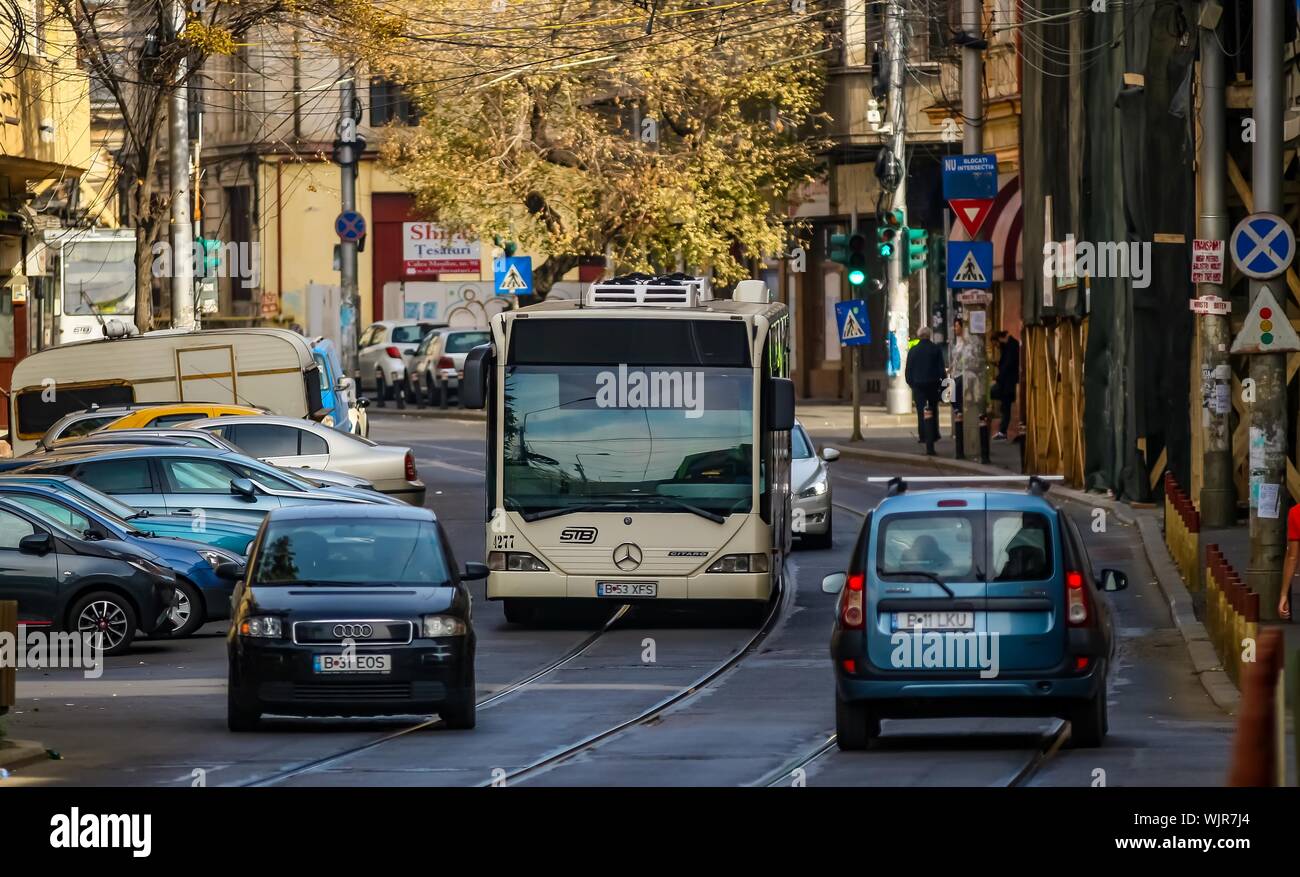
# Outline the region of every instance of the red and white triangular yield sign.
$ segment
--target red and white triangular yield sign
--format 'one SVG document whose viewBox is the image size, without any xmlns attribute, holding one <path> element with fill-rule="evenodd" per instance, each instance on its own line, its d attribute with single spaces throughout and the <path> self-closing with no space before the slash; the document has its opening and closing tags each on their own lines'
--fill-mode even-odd
<svg viewBox="0 0 1300 877">
<path fill-rule="evenodd" d="M 991 209 L 993 203 L 993 199 L 952 199 L 949 203 L 956 217 L 961 223 L 970 237 L 975 237 Z"/>
</svg>

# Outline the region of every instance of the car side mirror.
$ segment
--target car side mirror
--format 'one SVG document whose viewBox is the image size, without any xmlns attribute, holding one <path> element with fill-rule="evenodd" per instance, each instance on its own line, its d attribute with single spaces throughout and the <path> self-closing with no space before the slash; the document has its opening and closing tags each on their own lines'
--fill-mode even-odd
<svg viewBox="0 0 1300 877">
<path fill-rule="evenodd" d="M 831 448 L 824 448 L 821 455 L 823 460 L 828 463 L 834 462 L 840 458 L 840 453 L 837 449 Z"/>
<path fill-rule="evenodd" d="M 256 492 L 256 488 L 252 480 L 245 478 L 237 478 L 230 481 L 230 491 L 232 495 L 236 495 L 248 500 L 255 500 Z"/>
<path fill-rule="evenodd" d="M 789 431 L 795 427 L 795 393 L 793 381 L 787 378 L 773 377 L 766 381 L 766 427 L 773 431 Z"/>
<path fill-rule="evenodd" d="M 343 393 L 346 393 L 351 391 L 353 387 L 353 382 L 351 378 L 346 376 L 340 377 L 336 385 L 336 390 Z"/>
<path fill-rule="evenodd" d="M 490 570 L 486 564 L 475 562 L 468 562 L 464 565 L 464 569 L 461 578 L 467 580 L 479 580 L 487 578 Z"/>
<path fill-rule="evenodd" d="M 464 376 L 460 383 L 459 392 L 462 407 L 470 409 L 482 409 L 486 405 L 488 393 L 488 382 L 493 362 L 493 346 L 489 343 L 474 347 L 467 355 L 464 367 Z"/>
<path fill-rule="evenodd" d="M 1127 589 L 1128 585 L 1127 575 L 1123 572 L 1115 569 L 1104 569 L 1102 572 L 1102 589 L 1107 592 L 1114 592 Z"/>
<path fill-rule="evenodd" d="M 214 571 L 217 577 L 229 581 L 238 581 L 242 579 L 246 572 L 246 565 L 238 562 L 226 560 L 222 560 L 217 565 Z"/>
<path fill-rule="evenodd" d="M 823 578 L 822 583 L 822 589 L 824 593 L 831 594 L 839 594 L 843 589 L 847 578 L 845 573 L 834 573 Z"/>
<path fill-rule="evenodd" d="M 19 549 L 21 553 L 43 556 L 51 552 L 54 547 L 53 536 L 48 532 L 36 532 L 23 537 L 19 543 Z"/>
</svg>

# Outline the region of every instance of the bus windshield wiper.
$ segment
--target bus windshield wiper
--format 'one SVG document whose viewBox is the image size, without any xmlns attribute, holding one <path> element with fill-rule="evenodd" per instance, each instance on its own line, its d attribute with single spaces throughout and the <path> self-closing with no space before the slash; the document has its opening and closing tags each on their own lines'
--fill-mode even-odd
<svg viewBox="0 0 1300 877">
<path fill-rule="evenodd" d="M 631 494 L 608 497 L 607 501 L 586 503 L 558 507 L 535 512 L 520 512 L 523 519 L 529 522 L 580 512 L 599 511 L 625 507 L 640 502 L 655 503 L 673 506 L 705 518 L 715 523 L 725 523 L 725 517 L 721 515 L 669 497 Z"/>
<path fill-rule="evenodd" d="M 624 494 L 621 498 L 630 501 L 643 501 L 671 505 L 682 510 L 687 511 L 719 524 L 724 523 L 726 519 L 723 515 L 707 510 L 670 496 L 656 495 Z"/>
<path fill-rule="evenodd" d="M 891 576 L 906 575 L 920 576 L 928 579 L 939 585 L 947 594 L 951 598 L 955 598 L 955 592 L 936 574 L 927 571 L 915 570 L 905 571 L 895 570 L 891 570 L 887 573 L 883 570 L 878 570 L 878 574 Z"/>
</svg>

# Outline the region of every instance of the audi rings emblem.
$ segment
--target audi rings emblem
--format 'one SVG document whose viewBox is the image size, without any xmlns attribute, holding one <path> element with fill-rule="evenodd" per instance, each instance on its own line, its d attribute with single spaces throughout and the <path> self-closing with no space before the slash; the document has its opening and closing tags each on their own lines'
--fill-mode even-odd
<svg viewBox="0 0 1300 877">
<path fill-rule="evenodd" d="M 365 638 L 370 638 L 373 634 L 373 627 L 369 624 L 335 624 L 332 630 L 333 635 L 340 638 L 350 638 L 354 639 Z"/>
<path fill-rule="evenodd" d="M 622 571 L 632 571 L 639 567 L 643 558 L 642 550 L 635 543 L 621 543 L 613 552 L 613 560 L 618 569 Z"/>
</svg>

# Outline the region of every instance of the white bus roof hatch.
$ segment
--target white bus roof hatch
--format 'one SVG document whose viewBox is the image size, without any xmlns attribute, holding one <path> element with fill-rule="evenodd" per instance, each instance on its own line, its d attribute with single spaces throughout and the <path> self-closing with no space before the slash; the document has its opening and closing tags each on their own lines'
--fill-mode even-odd
<svg viewBox="0 0 1300 877">
<path fill-rule="evenodd" d="M 681 307 L 692 308 L 712 298 L 707 278 L 676 275 L 657 277 L 646 275 L 630 275 L 599 283 L 592 283 L 583 299 L 586 306 L 638 306 Z"/>
</svg>

